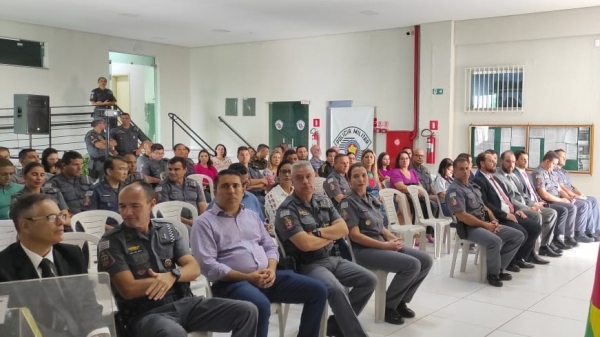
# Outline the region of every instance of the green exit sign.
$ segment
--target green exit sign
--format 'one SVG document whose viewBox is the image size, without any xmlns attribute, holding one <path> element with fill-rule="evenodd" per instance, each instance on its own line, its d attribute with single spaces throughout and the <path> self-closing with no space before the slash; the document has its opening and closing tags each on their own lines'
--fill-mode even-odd
<svg viewBox="0 0 600 337">
<path fill-rule="evenodd" d="M 443 93 L 443 89 L 441 88 L 434 88 L 432 91 L 433 95 L 442 95 Z"/>
</svg>

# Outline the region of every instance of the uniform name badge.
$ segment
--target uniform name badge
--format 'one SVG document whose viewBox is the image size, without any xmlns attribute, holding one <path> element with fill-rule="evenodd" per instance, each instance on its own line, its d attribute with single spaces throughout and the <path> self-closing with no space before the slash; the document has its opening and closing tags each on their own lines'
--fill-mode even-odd
<svg viewBox="0 0 600 337">
<path fill-rule="evenodd" d="M 91 202 L 91 196 L 93 195 L 93 191 L 86 191 L 83 202 L 84 207 L 85 206 L 90 206 Z"/>
<path fill-rule="evenodd" d="M 170 259 L 166 259 L 164 264 L 166 268 L 170 268 L 172 265 L 172 260 Z"/>
</svg>

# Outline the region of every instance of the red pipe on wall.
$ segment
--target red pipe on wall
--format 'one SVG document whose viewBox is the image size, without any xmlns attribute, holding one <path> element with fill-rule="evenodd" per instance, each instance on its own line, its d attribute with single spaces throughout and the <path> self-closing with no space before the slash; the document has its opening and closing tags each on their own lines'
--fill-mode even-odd
<svg viewBox="0 0 600 337">
<path fill-rule="evenodd" d="M 417 137 L 419 128 L 419 118 L 418 120 L 419 114 L 419 66 L 420 50 L 419 46 L 420 38 L 420 26 L 415 24 L 414 29 L 414 65 L 413 92 L 414 108 L 413 114 L 414 120 L 413 129 L 411 132 L 410 139 L 413 140 Z"/>
</svg>

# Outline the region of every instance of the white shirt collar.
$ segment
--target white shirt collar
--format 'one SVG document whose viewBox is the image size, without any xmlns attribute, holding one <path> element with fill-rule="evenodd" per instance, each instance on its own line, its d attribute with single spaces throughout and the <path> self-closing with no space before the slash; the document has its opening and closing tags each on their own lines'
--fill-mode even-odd
<svg viewBox="0 0 600 337">
<path fill-rule="evenodd" d="M 278 185 L 274 188 L 279 196 L 286 197 L 292 194 L 294 190 L 293 186 L 290 194 L 286 193 L 280 185 Z"/>
<path fill-rule="evenodd" d="M 49 260 L 53 263 L 54 263 L 53 256 L 53 249 L 51 248 L 49 252 L 44 256 L 43 257 L 25 247 L 21 242 L 20 244 L 21 246 L 35 268 L 37 273 L 40 278 L 42 274 L 41 268 L 39 266 L 43 259 L 45 258 Z"/>
</svg>

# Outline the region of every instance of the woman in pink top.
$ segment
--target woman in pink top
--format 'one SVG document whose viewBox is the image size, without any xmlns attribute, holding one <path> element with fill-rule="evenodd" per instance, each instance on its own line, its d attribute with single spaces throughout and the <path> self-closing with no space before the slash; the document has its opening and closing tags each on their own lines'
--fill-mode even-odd
<svg viewBox="0 0 600 337">
<path fill-rule="evenodd" d="M 390 157 L 388 153 L 384 152 L 380 153 L 377 160 L 378 174 L 378 178 L 380 182 L 382 182 L 387 178 L 388 178 L 391 172 L 390 163 Z"/>
<path fill-rule="evenodd" d="M 199 152 L 198 159 L 199 163 L 194 166 L 196 174 L 202 174 L 207 176 L 211 178 L 213 182 L 216 178 L 218 173 L 216 168 L 213 164 L 212 160 L 210 158 L 209 152 L 204 149 Z M 205 192 L 209 189 L 208 185 L 209 181 L 205 179 L 203 181 L 203 187 Z"/>
</svg>

